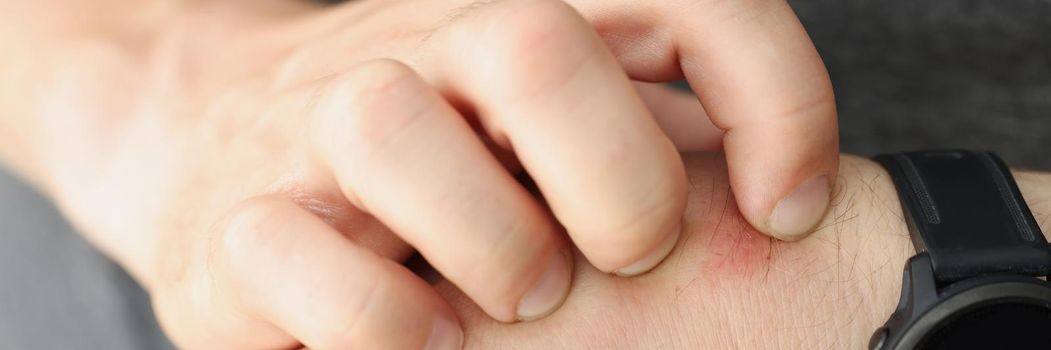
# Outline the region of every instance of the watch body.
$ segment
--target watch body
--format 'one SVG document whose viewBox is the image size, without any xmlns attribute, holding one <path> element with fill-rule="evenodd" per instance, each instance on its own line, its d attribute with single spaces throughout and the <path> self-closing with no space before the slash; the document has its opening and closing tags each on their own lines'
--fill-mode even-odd
<svg viewBox="0 0 1051 350">
<path fill-rule="evenodd" d="M 914 152 L 877 156 L 876 160 L 888 170 L 895 184 L 917 254 L 908 261 L 904 272 L 901 295 L 897 308 L 886 324 L 875 332 L 870 341 L 870 349 L 1028 349 L 1051 349 L 1051 285 L 1045 279 L 1051 269 L 1051 249 L 1032 216 L 1008 170 L 997 157 L 987 152 L 953 150 Z"/>
</svg>

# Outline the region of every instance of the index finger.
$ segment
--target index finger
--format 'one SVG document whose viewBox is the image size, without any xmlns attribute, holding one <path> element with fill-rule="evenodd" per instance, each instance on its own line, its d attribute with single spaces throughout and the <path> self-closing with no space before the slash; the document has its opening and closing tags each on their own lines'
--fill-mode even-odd
<svg viewBox="0 0 1051 350">
<path fill-rule="evenodd" d="M 831 184 L 838 167 L 838 135 L 833 90 L 823 63 L 804 29 L 787 3 L 782 0 L 722 1 L 659 1 L 655 2 L 570 0 L 590 20 L 634 80 L 659 81 L 687 78 L 713 123 L 726 132 L 723 142 L 730 173 L 731 185 L 743 216 L 760 231 L 781 239 L 796 240 L 808 234 L 827 208 Z"/>
</svg>

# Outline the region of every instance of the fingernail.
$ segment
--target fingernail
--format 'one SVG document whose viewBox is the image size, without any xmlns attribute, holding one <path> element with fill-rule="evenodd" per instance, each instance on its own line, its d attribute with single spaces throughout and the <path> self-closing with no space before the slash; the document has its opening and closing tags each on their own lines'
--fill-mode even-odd
<svg viewBox="0 0 1051 350">
<path fill-rule="evenodd" d="M 829 203 L 830 191 L 829 178 L 824 175 L 820 175 L 802 183 L 790 194 L 781 200 L 772 212 L 768 224 L 768 228 L 771 234 L 780 239 L 791 241 L 801 239 L 805 234 L 810 232 L 822 217 Z"/>
<path fill-rule="evenodd" d="M 517 307 L 517 317 L 519 321 L 529 321 L 541 318 L 549 314 L 562 304 L 569 290 L 571 275 L 569 257 L 566 252 L 559 252 L 552 256 L 545 271 L 533 286 L 522 298 Z"/>
<path fill-rule="evenodd" d="M 644 258 L 630 265 L 614 271 L 614 274 L 623 277 L 629 277 L 638 275 L 650 271 L 666 258 L 676 244 L 681 233 L 681 223 L 678 223 L 657 248 Z"/>
<path fill-rule="evenodd" d="M 430 337 L 424 347 L 425 350 L 458 350 L 462 348 L 464 336 L 463 332 L 458 323 L 443 316 L 438 316 L 434 320 Z"/>
</svg>

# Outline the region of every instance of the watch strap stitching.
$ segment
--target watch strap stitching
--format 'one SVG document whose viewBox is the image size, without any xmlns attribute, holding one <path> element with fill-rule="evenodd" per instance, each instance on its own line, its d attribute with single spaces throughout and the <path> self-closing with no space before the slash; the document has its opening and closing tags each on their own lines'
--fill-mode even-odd
<svg viewBox="0 0 1051 350">
<path fill-rule="evenodd" d="M 1035 237 L 1030 226 L 1026 224 L 1026 221 L 1023 216 L 1022 211 L 1018 203 L 1018 199 L 1012 193 L 1003 172 L 997 165 L 995 161 L 988 152 L 980 152 L 980 158 L 982 162 L 993 177 L 994 182 L 1009 212 L 1023 239 L 1028 242 L 1034 241 Z"/>
<path fill-rule="evenodd" d="M 926 185 L 922 177 L 910 158 L 903 154 L 895 154 L 894 159 L 898 162 L 905 174 L 906 178 L 912 185 L 912 189 L 915 197 L 919 203 L 926 220 L 930 224 L 939 224 L 941 220 L 939 213 L 929 193 Z"/>
</svg>

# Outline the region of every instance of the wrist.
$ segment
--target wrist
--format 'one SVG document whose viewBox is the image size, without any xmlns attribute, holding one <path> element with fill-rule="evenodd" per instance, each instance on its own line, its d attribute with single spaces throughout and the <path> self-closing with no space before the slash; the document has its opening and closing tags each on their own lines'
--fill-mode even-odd
<svg viewBox="0 0 1051 350">
<path fill-rule="evenodd" d="M 1011 170 L 1011 172 L 1027 205 L 1041 228 L 1040 232 L 1047 238 L 1051 238 L 1047 229 L 1051 223 L 1051 174 L 1028 171 Z M 907 263 L 907 259 L 917 254 L 911 242 L 907 247 L 908 254 L 903 258 L 897 257 L 888 265 L 892 271 L 896 271 L 896 276 L 884 276 L 883 281 L 876 286 L 883 286 L 883 290 L 872 295 L 880 297 L 873 298 L 874 304 L 879 307 L 872 313 L 877 315 L 878 325 L 862 328 L 860 336 L 870 336 L 873 331 L 885 322 L 897 305 L 902 286 L 901 277 L 904 269 L 903 264 Z M 899 228 L 893 231 L 893 235 L 905 234 L 912 241 L 911 234 L 907 231 L 897 190 L 889 180 L 867 182 L 866 186 L 879 197 L 884 198 L 881 202 L 888 205 L 884 212 L 894 218 L 886 223 Z M 876 174 L 882 178 L 889 179 L 889 175 L 881 166 L 876 166 Z M 870 166 L 875 165 L 867 160 L 862 160 Z M 858 346 L 866 346 L 863 342 Z M 833 212 L 829 216 L 835 216 Z"/>
<path fill-rule="evenodd" d="M 1013 170 L 1012 173 L 1023 196 L 1033 215 L 1046 238 L 1051 242 L 1051 173 L 1030 171 Z"/>
<path fill-rule="evenodd" d="M 908 253 L 902 258 L 898 254 L 888 266 L 890 270 L 897 273 L 889 277 L 884 274 L 883 282 L 876 285 L 884 288 L 881 292 L 872 294 L 880 296 L 873 299 L 873 304 L 880 307 L 873 312 L 877 316 L 878 325 L 860 329 L 860 336 L 870 336 L 873 331 L 885 322 L 897 305 L 899 296 L 901 292 L 901 276 L 907 259 L 917 253 L 911 243 L 912 238 L 906 227 L 898 194 L 885 169 L 868 160 L 859 160 L 870 167 L 875 167 L 874 173 L 884 180 L 877 181 L 873 180 L 865 182 L 866 189 L 872 191 L 884 206 L 883 213 L 891 219 L 884 224 L 897 228 L 890 231 L 891 236 L 904 235 L 909 238 L 910 242 L 905 248 Z M 1045 237 L 1051 238 L 1051 234 L 1047 229 L 1051 223 L 1051 174 L 1029 171 L 1012 170 L 1012 174 L 1024 199 L 1037 221 Z M 893 239 L 885 242 L 900 242 L 900 240 Z M 836 217 L 835 213 L 830 212 L 829 217 Z M 865 346 L 864 342 L 858 346 Z"/>
<path fill-rule="evenodd" d="M 875 331 L 871 345 L 880 348 L 947 347 L 952 348 L 995 345 L 984 341 L 999 337 L 1013 343 L 1007 347 L 1031 346 L 1036 342 L 1051 344 L 1051 339 L 1038 334 L 1045 326 L 1039 320 L 1047 316 L 1047 304 L 1051 299 L 1051 290 L 1042 277 L 1048 274 L 1050 258 L 1046 238 L 1025 202 L 1033 203 L 1036 213 L 1042 212 L 1040 174 L 1025 176 L 1006 167 L 999 158 L 986 152 L 962 150 L 937 150 L 884 154 L 874 159 L 885 167 L 896 185 L 916 248 L 923 251 L 908 260 L 899 303 L 883 327 Z M 1023 193 L 1014 183 L 1022 184 L 1028 189 Z"/>
</svg>

